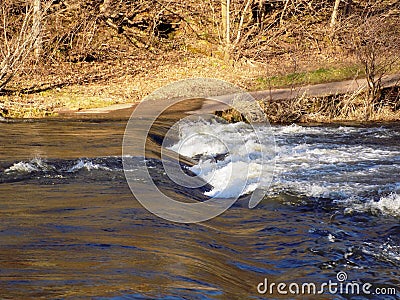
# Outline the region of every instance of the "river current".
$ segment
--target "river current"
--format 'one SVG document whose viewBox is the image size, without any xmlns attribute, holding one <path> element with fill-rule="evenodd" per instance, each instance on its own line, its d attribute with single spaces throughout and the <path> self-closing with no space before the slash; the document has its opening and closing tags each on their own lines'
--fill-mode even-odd
<svg viewBox="0 0 400 300">
<path fill-rule="evenodd" d="M 165 173 L 154 145 L 153 154 L 145 159 L 158 186 L 177 199 L 202 201 L 203 197 L 217 195 L 221 197 L 241 196 L 235 204 L 221 215 L 211 220 L 195 224 L 182 224 L 164 220 L 150 213 L 133 197 L 125 178 L 121 156 L 121 144 L 127 120 L 123 118 L 109 119 L 76 119 L 0 122 L 0 298 L 9 299 L 41 298 L 70 299 L 90 297 L 100 299 L 331 299 L 400 299 L 400 124 L 356 125 L 273 125 L 269 130 L 274 134 L 274 168 L 272 181 L 245 183 L 245 189 L 236 190 L 237 185 L 245 176 L 237 171 L 231 183 L 226 183 L 226 166 L 250 164 L 249 175 L 259 169 L 257 152 L 263 144 L 253 138 L 246 123 L 227 124 L 201 120 L 187 122 L 179 128 L 180 138 L 168 146 L 169 150 L 178 152 L 194 163 L 182 162 L 183 166 L 209 182 L 207 188 L 179 189 Z M 271 283 L 299 284 L 312 283 L 319 287 L 326 282 L 371 284 L 370 294 L 355 295 L 350 293 L 326 291 L 322 294 L 282 294 L 275 290 L 262 292 L 266 282 Z M 235 150 L 228 155 L 214 143 L 209 143 L 200 136 L 185 144 L 180 143 L 189 136 L 199 132 L 221 137 Z M 246 198 L 257 186 L 263 188 L 264 183 L 265 196 L 255 208 L 249 209 Z M 253 154 L 244 159 L 240 148 L 234 144 L 244 139 Z M 155 124 L 151 135 L 155 145 L 163 139 L 163 131 Z M 210 157 L 217 160 L 217 170 L 209 177 Z M 138 162 L 146 158 L 136 156 Z M 339 273 L 347 277 L 339 278 Z"/>
</svg>

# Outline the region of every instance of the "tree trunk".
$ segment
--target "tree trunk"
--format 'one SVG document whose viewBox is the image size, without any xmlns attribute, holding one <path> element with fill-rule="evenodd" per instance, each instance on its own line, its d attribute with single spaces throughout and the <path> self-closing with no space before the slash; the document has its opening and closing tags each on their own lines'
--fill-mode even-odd
<svg viewBox="0 0 400 300">
<path fill-rule="evenodd" d="M 222 31 L 222 43 L 224 47 L 224 59 L 229 62 L 231 49 L 230 32 L 230 0 L 221 0 L 221 11 Z"/>
<path fill-rule="evenodd" d="M 222 35 L 223 41 L 227 47 L 230 43 L 230 0 L 221 0 L 221 7 L 222 27 Z"/>
<path fill-rule="evenodd" d="M 260 30 L 263 30 L 264 28 L 264 5 L 263 0 L 259 0 L 258 7 L 259 8 L 258 21 Z"/>
<path fill-rule="evenodd" d="M 335 0 L 334 8 L 331 16 L 331 20 L 330 27 L 333 28 L 336 24 L 337 17 L 339 5 L 341 1 L 342 0 Z"/>
<path fill-rule="evenodd" d="M 247 0 L 247 2 L 241 14 L 239 25 L 237 30 L 237 34 L 235 42 L 234 42 L 236 46 L 239 42 L 241 37 L 241 33 L 243 29 L 243 25 L 244 21 L 248 8 L 249 8 L 252 1 L 253 0 Z"/>
<path fill-rule="evenodd" d="M 38 59 L 40 58 L 42 51 L 42 15 L 41 0 L 33 0 L 33 19 L 32 32 L 35 38 L 34 45 L 34 50 L 35 58 Z"/>
</svg>

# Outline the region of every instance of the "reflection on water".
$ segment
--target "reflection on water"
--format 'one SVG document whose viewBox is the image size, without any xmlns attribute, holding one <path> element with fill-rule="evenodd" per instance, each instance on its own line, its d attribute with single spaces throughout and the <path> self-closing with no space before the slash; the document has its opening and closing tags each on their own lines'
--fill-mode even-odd
<svg viewBox="0 0 400 300">
<path fill-rule="evenodd" d="M 242 199 L 222 215 L 210 221 L 199 224 L 180 224 L 168 222 L 149 213 L 133 198 L 125 180 L 120 159 L 122 135 L 126 121 L 111 120 L 93 121 L 56 120 L 25 123 L 2 123 L 0 137 L 3 146 L 0 150 L 0 298 L 47 298 L 108 297 L 124 296 L 139 299 L 243 299 L 263 297 L 257 294 L 257 284 L 267 277 L 270 282 L 311 282 L 320 283 L 335 279 L 338 271 L 346 271 L 350 280 L 369 282 L 376 286 L 399 287 L 400 247 L 400 229 L 398 215 L 370 209 L 364 205 L 369 197 L 361 192 L 355 203 L 328 193 L 308 193 L 293 184 L 296 180 L 304 186 L 304 179 L 296 167 L 300 158 L 313 163 L 320 162 L 320 172 L 331 172 L 324 160 L 338 159 L 337 168 L 354 165 L 355 159 L 335 157 L 327 152 L 318 157 L 315 148 L 309 149 L 296 157 L 302 149 L 294 147 L 300 144 L 317 145 L 326 149 L 340 142 L 379 149 L 394 154 L 399 148 L 388 140 L 398 141 L 400 126 L 389 125 L 365 137 L 365 129 L 354 127 L 331 128 L 327 127 L 292 128 L 280 126 L 275 127 L 279 146 L 284 150 L 278 167 L 285 180 L 275 180 L 271 193 L 253 210 L 248 209 L 246 199 Z M 400 163 L 397 154 L 386 161 L 382 152 L 374 166 L 379 172 L 375 175 L 381 187 L 390 184 L 395 193 L 398 177 L 390 167 Z M 311 176 L 317 169 L 315 164 L 309 174 L 315 182 L 327 182 L 327 188 L 330 192 L 341 179 L 346 187 L 347 177 L 339 178 L 341 170 L 336 169 L 336 178 Z M 390 190 L 380 191 L 378 187 L 369 192 L 376 201 Z M 351 296 L 319 295 L 318 299 L 345 299 Z M 384 299 L 400 298 L 399 288 L 397 294 Z M 295 163 L 289 163 L 290 150 Z M 268 298 L 285 298 L 278 294 Z M 187 197 L 181 193 L 176 197 Z"/>
</svg>

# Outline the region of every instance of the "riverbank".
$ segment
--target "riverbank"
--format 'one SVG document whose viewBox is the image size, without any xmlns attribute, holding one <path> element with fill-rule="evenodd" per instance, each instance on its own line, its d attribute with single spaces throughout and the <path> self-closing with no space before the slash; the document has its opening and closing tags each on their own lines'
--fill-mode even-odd
<svg viewBox="0 0 400 300">
<path fill-rule="evenodd" d="M 0 11 L 5 21 L 3 25 L 5 34 L 0 36 L 1 59 L 0 84 L 0 116 L 8 118 L 42 118 L 70 111 L 79 111 L 138 102 L 157 89 L 173 82 L 189 78 L 202 77 L 221 79 L 249 91 L 269 91 L 282 88 L 288 88 L 295 93 L 299 87 L 366 77 L 377 78 L 384 74 L 400 72 L 399 52 L 398 47 L 400 36 L 398 21 L 399 10 L 396 1 L 390 0 L 371 6 L 369 1 L 358 1 L 352 4 L 341 2 L 333 9 L 331 1 L 310 3 L 306 1 L 287 3 L 283 1 L 253 3 L 240 1 L 231 3 L 230 12 L 220 12 L 221 2 L 209 3 L 202 5 L 196 2 L 155 2 L 150 4 L 136 3 L 87 2 L 73 1 L 50 2 L 43 6 L 43 20 L 32 15 L 22 2 L 6 1 Z M 38 26 L 31 26 L 31 16 Z M 224 15 L 233 14 L 224 21 Z"/>
<path fill-rule="evenodd" d="M 286 88 L 255 91 L 249 92 L 258 102 L 271 123 L 312 123 L 353 122 L 380 121 L 384 122 L 400 120 L 399 99 L 399 90 L 400 74 L 394 74 L 383 77 L 380 99 L 371 103 L 366 100 L 367 79 L 356 79 Z M 109 97 L 109 101 L 93 101 L 93 99 L 101 99 L 102 95 L 84 97 L 83 93 L 77 100 L 82 98 L 83 102 L 75 102 L 82 106 L 77 108 L 72 107 L 62 108 L 48 115 L 48 117 L 87 118 L 128 118 L 139 101 L 124 103 L 124 98 L 115 97 L 115 104 Z M 208 113 L 215 113 L 230 121 L 245 121 L 240 114 L 226 107 L 214 104 L 205 108 Z M 55 93 L 71 97 L 75 94 L 68 94 L 64 91 L 57 91 L 43 95 L 45 98 Z M 99 88 L 99 92 L 106 91 L 105 87 Z M 87 87 L 94 91 L 95 86 Z M 122 99 L 121 103 L 116 99 Z M 113 89 L 114 93 L 118 89 Z"/>
<path fill-rule="evenodd" d="M 292 67 L 288 57 L 283 64 L 279 58 L 274 59 L 267 65 L 245 61 L 238 61 L 233 64 L 217 58 L 202 56 L 184 55 L 175 61 L 169 61 L 165 58 L 160 60 L 158 66 L 144 66 L 137 70 L 141 63 L 129 60 L 113 65 L 105 63 L 76 63 L 70 66 L 65 65 L 47 68 L 56 68 L 58 73 L 65 73 L 64 77 L 72 78 L 68 81 L 62 78 L 46 75 L 19 76 L 10 87 L 10 92 L 0 95 L 0 114 L 9 118 L 38 118 L 56 115 L 68 111 L 79 111 L 87 109 L 95 109 L 118 104 L 136 103 L 157 89 L 175 81 L 198 77 L 216 78 L 229 82 L 249 91 L 274 89 L 350 79 L 362 77 L 361 67 L 354 66 L 351 61 L 340 63 L 332 59 L 320 59 L 316 63 L 305 57 L 298 60 L 296 69 Z M 97 72 L 112 74 L 99 80 L 86 81 L 84 78 L 91 76 Z M 18 86 L 33 86 L 30 90 L 19 91 Z"/>
<path fill-rule="evenodd" d="M 365 117 L 358 116 L 342 116 L 338 119 L 333 118 L 331 113 L 328 117 L 318 115 L 314 103 L 327 102 L 333 104 L 337 102 L 337 98 L 361 97 L 367 85 L 361 68 L 351 64 L 351 59 L 344 64 L 333 61 L 324 61 L 325 68 L 321 67 L 322 61 L 314 63 L 304 57 L 299 64 L 298 69 L 303 71 L 290 72 L 290 67 L 286 64 L 282 64 L 279 70 L 279 60 L 273 60 L 269 66 L 239 62 L 230 65 L 219 59 L 200 56 L 195 59 L 181 59 L 178 63 L 166 62 L 155 68 L 150 68 L 137 73 L 122 70 L 121 65 L 113 77 L 97 82 L 61 85 L 54 84 L 45 85 L 39 90 L 22 93 L 10 93 L 0 96 L 0 115 L 6 118 L 41 118 L 63 116 L 81 116 L 85 114 L 96 115 L 108 113 L 131 108 L 147 95 L 159 88 L 175 81 L 197 77 L 207 77 L 218 78 L 234 84 L 250 92 L 259 101 L 271 122 L 280 123 L 319 121 L 317 122 L 346 121 L 347 117 L 349 121 L 365 121 Z M 400 78 L 400 73 L 384 77 L 383 86 L 390 87 L 398 85 Z M 384 117 L 377 116 L 374 120 L 391 121 L 400 119 L 398 111 L 391 113 L 386 112 Z M 87 64 L 81 67 L 89 70 L 93 65 Z M 398 94 L 390 100 L 398 102 Z M 28 79 L 20 77 L 21 81 Z M 315 109 L 310 111 L 310 106 Z M 398 71 L 399 67 L 393 70 Z"/>
<path fill-rule="evenodd" d="M 375 97 L 371 97 L 367 79 L 352 80 L 312 85 L 288 89 L 280 89 L 265 91 L 260 91 L 251 93 L 258 102 L 264 112 L 266 118 L 272 123 L 282 124 L 295 123 L 323 123 L 366 122 L 391 122 L 400 120 L 400 74 L 393 74 L 382 78 L 380 89 Z M 244 116 L 231 108 L 217 113 L 222 117 L 230 121 L 246 121 Z"/>
</svg>

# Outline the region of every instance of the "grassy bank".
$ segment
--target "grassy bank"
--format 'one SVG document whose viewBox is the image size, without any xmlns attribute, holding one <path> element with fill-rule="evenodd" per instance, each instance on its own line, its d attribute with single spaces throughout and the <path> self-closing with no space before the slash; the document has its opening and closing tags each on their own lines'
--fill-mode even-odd
<svg viewBox="0 0 400 300">
<path fill-rule="evenodd" d="M 104 68 L 110 68 L 109 72 L 122 75 L 95 82 L 85 83 L 84 81 L 76 83 L 46 85 L 39 89 L 31 91 L 18 91 L 18 86 L 11 86 L 11 92 L 0 96 L 0 113 L 3 117 L 12 118 L 40 118 L 48 116 L 54 116 L 61 112 L 104 107 L 115 104 L 138 102 L 156 89 L 178 80 L 196 77 L 209 77 L 221 79 L 239 86 L 250 91 L 299 85 L 309 83 L 321 83 L 354 78 L 361 73 L 357 67 L 340 67 L 333 65 L 327 68 L 321 68 L 317 65 L 314 65 L 315 70 L 291 73 L 290 66 L 281 65 L 278 69 L 278 62 L 273 62 L 267 67 L 260 64 L 249 64 L 241 62 L 230 64 L 220 59 L 201 56 L 183 57 L 177 62 L 166 62 L 155 67 L 149 68 L 133 74 L 123 70 L 105 65 Z M 16 83 L 27 86 L 32 85 L 36 78 L 20 76 Z M 81 63 L 83 68 L 89 69 L 95 67 L 87 63 Z M 308 61 L 304 61 L 304 69 L 313 67 Z M 129 62 L 125 62 L 125 68 L 129 68 Z"/>
<path fill-rule="evenodd" d="M 104 107 L 109 105 L 138 102 L 156 89 L 178 80 L 196 77 L 209 77 L 224 80 L 249 91 L 289 87 L 294 89 L 300 86 L 363 77 L 379 77 L 384 73 L 400 71 L 399 56 L 400 30 L 398 26 L 399 9 L 396 0 L 375 1 L 373 6 L 368 0 L 340 2 L 334 14 L 332 1 L 257 1 L 237 0 L 230 2 L 229 11 L 221 11 L 221 1 L 213 0 L 205 3 L 197 1 L 104 1 L 100 0 L 42 1 L 41 13 L 35 13 L 29 2 L 6 0 L 0 3 L 0 17 L 3 21 L 0 27 L 5 33 L 0 35 L 0 116 L 11 118 L 33 118 L 51 116 L 61 112 Z"/>
<path fill-rule="evenodd" d="M 133 74 L 125 74 L 97 82 L 86 83 L 82 82 L 63 85 L 44 86 L 43 91 L 33 92 L 13 92 L 0 97 L 0 114 L 7 118 L 39 118 L 56 115 L 60 113 L 75 111 L 92 108 L 99 108 L 117 104 L 138 102 L 156 89 L 178 80 L 196 77 L 213 77 L 235 84 L 248 91 L 261 90 L 289 87 L 296 87 L 301 85 L 323 83 L 363 77 L 362 69 L 350 63 L 346 66 L 325 63 L 328 67 L 321 67 L 308 61 L 304 61 L 302 68 L 310 70 L 299 72 L 290 72 L 290 67 L 275 61 L 269 66 L 249 64 L 244 63 L 228 64 L 223 60 L 201 56 L 191 58 L 185 57 L 176 63 L 168 63 Z M 82 64 L 86 68 L 90 68 L 90 64 Z M 19 81 L 27 81 L 22 76 Z"/>
<path fill-rule="evenodd" d="M 368 98 L 368 93 L 364 90 L 358 90 L 352 93 L 331 95 L 323 97 L 309 97 L 300 95 L 290 99 L 270 101 L 265 99 L 257 101 L 269 122 L 275 124 L 308 123 L 329 123 L 360 122 L 391 122 L 400 120 L 400 85 L 395 86 L 384 88 L 380 91 L 379 98 L 373 99 Z M 248 121 L 244 115 L 234 109 L 218 112 L 217 115 L 231 122 Z"/>
<path fill-rule="evenodd" d="M 322 123 L 345 122 L 366 122 L 377 121 L 381 122 L 396 121 L 400 120 L 400 91 L 399 87 L 383 88 L 379 99 L 370 100 L 365 92 L 359 91 L 349 94 L 334 95 L 326 97 L 300 97 L 286 101 L 273 103 L 261 102 L 261 106 L 271 123 Z"/>
<path fill-rule="evenodd" d="M 280 75 L 268 77 L 260 77 L 255 80 L 255 88 L 258 90 L 264 90 L 280 88 L 285 87 L 296 87 L 304 85 L 312 84 L 316 84 L 337 81 L 342 81 L 344 80 L 361 78 L 365 76 L 365 73 L 361 66 L 352 65 L 350 66 L 339 67 L 335 67 L 327 68 L 323 67 L 313 70 L 306 72 L 295 72 L 287 74 Z"/>
</svg>

